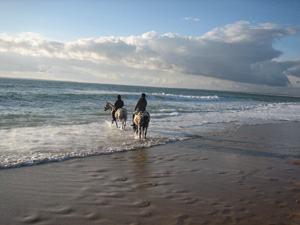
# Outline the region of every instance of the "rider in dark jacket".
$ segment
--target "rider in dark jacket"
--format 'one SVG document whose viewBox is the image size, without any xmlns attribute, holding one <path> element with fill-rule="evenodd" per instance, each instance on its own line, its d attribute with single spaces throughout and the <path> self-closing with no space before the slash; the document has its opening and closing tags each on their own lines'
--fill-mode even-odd
<svg viewBox="0 0 300 225">
<path fill-rule="evenodd" d="M 147 101 L 145 97 L 146 97 L 145 93 L 143 93 L 140 98 L 137 102 L 135 107 L 135 111 L 138 112 L 142 111 L 140 112 L 142 112 L 146 111 Z"/>
<path fill-rule="evenodd" d="M 137 114 L 135 113 L 142 112 L 146 111 L 147 102 L 146 98 L 146 94 L 144 93 L 142 93 L 140 98 L 137 102 L 135 106 L 135 112 L 132 117 L 133 117 L 133 121 L 135 116 Z M 134 122 L 133 124 L 130 126 L 134 126 Z"/>
<path fill-rule="evenodd" d="M 116 110 L 112 111 L 112 116 L 114 122 L 116 120 L 115 115 L 115 113 L 118 109 L 123 107 L 124 105 L 124 103 L 121 98 L 121 95 L 119 95 L 118 94 L 117 99 L 114 104 L 115 109 Z"/>
</svg>

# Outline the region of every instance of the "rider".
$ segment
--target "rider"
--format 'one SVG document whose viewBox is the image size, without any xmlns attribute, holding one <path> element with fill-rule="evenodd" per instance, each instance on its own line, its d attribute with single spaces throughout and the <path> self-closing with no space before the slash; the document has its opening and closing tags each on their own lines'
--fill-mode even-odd
<svg viewBox="0 0 300 225">
<path fill-rule="evenodd" d="M 144 93 L 142 93 L 140 98 L 137 102 L 135 106 L 135 113 L 133 115 L 133 121 L 135 116 L 138 112 L 142 112 L 146 111 L 147 102 L 146 98 L 146 94 Z M 134 126 L 134 124 L 131 125 Z"/>
<path fill-rule="evenodd" d="M 121 100 L 121 95 L 119 95 L 118 94 L 117 99 L 114 104 L 115 110 L 112 111 L 112 118 L 113 118 L 112 122 L 116 121 L 115 114 L 115 113 L 118 109 L 123 107 L 124 105 L 124 103 L 122 99 Z"/>
</svg>

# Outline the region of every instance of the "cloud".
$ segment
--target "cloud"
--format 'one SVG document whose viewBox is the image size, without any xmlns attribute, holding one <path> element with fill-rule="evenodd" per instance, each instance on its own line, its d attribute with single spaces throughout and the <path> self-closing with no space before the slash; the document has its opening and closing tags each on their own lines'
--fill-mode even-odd
<svg viewBox="0 0 300 225">
<path fill-rule="evenodd" d="M 188 17 L 184 17 L 183 20 L 189 21 L 193 21 L 198 22 L 201 20 L 198 18 Z"/>
<path fill-rule="evenodd" d="M 153 31 L 138 36 L 120 37 L 107 37 L 80 39 L 75 42 L 69 42 L 53 41 L 33 33 L 23 33 L 16 36 L 10 36 L 6 34 L 0 34 L 0 57 L 3 58 L 5 54 L 9 63 L 7 70 L 34 70 L 43 71 L 50 70 L 46 59 L 51 59 L 74 62 L 81 62 L 82 69 L 84 64 L 95 64 L 100 71 L 104 66 L 106 71 L 115 67 L 137 69 L 141 69 L 145 71 L 158 71 L 170 74 L 183 74 L 213 78 L 243 83 L 256 84 L 263 84 L 271 86 L 289 86 L 288 76 L 300 77 L 300 59 L 284 60 L 278 58 L 283 53 L 273 48 L 273 44 L 285 36 L 294 35 L 298 32 L 296 28 L 271 24 L 264 24 L 253 26 L 248 21 L 241 21 L 214 29 L 200 37 L 187 37 L 171 33 L 161 35 Z M 27 63 L 20 63 L 20 59 L 26 56 L 32 61 L 31 66 Z M 12 57 L 17 55 L 14 63 Z M 39 65 L 42 58 L 43 65 Z M 63 63 L 56 63 L 63 67 Z M 193 19 L 187 16 L 186 20 Z"/>
<path fill-rule="evenodd" d="M 187 21 L 192 19 L 192 17 L 184 17 L 183 20 L 187 20 Z"/>
</svg>

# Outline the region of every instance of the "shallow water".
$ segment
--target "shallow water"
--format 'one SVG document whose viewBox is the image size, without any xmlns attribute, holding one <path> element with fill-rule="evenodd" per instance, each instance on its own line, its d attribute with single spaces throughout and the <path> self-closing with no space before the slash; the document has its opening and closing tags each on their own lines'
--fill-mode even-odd
<svg viewBox="0 0 300 225">
<path fill-rule="evenodd" d="M 129 150 L 157 145 L 184 139 L 188 139 L 225 131 L 229 129 L 234 129 L 244 124 L 253 124 L 276 123 L 282 121 L 300 121 L 300 98 L 269 95 L 261 95 L 227 92 L 181 89 L 175 89 L 111 85 L 64 82 L 0 78 L 0 167 L 4 168 L 48 162 L 65 160 L 74 157 L 83 157 Z M 130 126 L 135 103 L 143 91 L 147 94 L 148 105 L 147 109 L 151 115 L 150 123 L 147 140 L 137 140 L 134 135 Z M 127 110 L 129 119 L 125 131 L 110 125 L 111 117 L 110 113 L 104 111 L 105 101 L 115 102 L 117 94 L 121 94 Z"/>
</svg>

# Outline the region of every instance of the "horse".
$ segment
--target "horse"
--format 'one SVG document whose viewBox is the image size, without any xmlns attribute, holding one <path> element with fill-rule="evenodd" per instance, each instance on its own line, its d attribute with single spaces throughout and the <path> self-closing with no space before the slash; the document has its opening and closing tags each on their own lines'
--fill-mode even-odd
<svg viewBox="0 0 300 225">
<path fill-rule="evenodd" d="M 146 112 L 139 112 L 135 114 L 133 121 L 133 128 L 136 135 L 141 139 L 142 135 L 146 140 L 147 130 L 149 125 L 150 119 L 150 115 L 149 113 L 145 111 Z"/>
<path fill-rule="evenodd" d="M 121 121 L 122 125 L 122 129 L 125 129 L 127 117 L 127 110 L 124 108 L 119 108 L 115 113 L 115 119 L 116 117 L 115 123 L 116 121 L 116 126 L 118 129 L 117 119 L 119 119 Z M 107 111 L 109 109 L 111 112 L 115 111 L 115 107 L 109 102 L 106 102 L 106 104 L 104 110 Z M 114 121 L 115 120 L 112 120 L 112 125 Z"/>
</svg>

